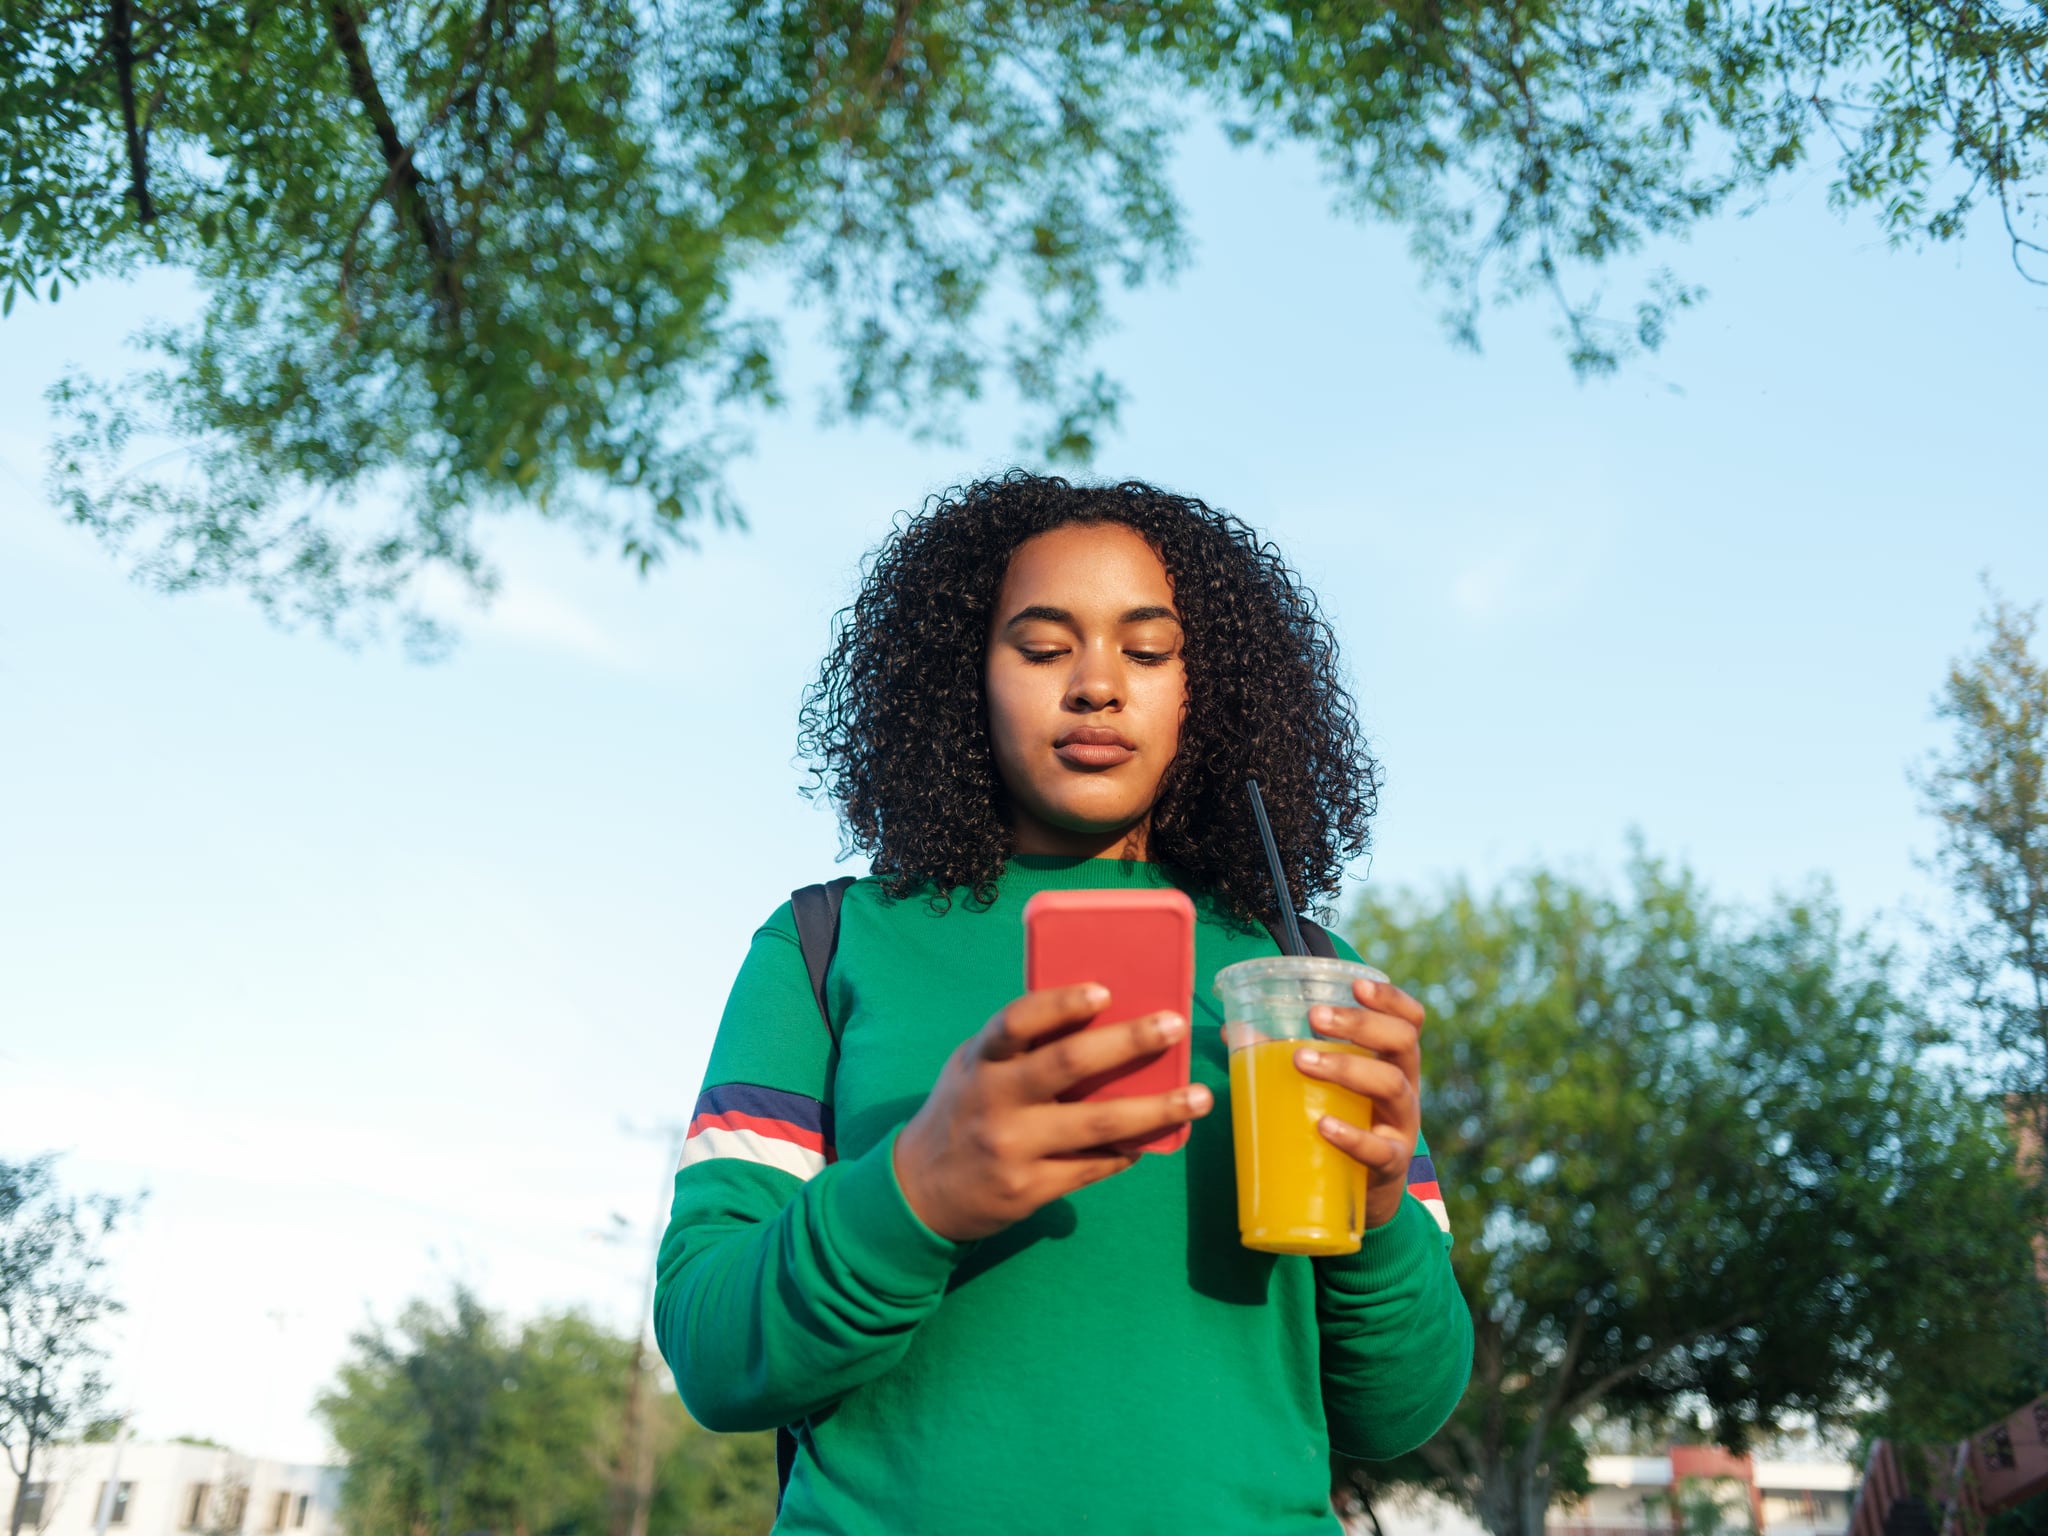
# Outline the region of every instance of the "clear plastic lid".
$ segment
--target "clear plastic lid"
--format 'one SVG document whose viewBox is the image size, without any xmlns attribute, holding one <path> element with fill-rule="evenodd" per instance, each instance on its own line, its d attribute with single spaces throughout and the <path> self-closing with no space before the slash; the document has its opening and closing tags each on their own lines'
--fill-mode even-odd
<svg viewBox="0 0 2048 1536">
<path fill-rule="evenodd" d="M 1216 973 L 1214 984 L 1218 992 L 1322 985 L 1348 989 L 1358 978 L 1386 982 L 1387 976 L 1376 968 L 1359 962 L 1310 956 L 1276 956 L 1237 962 Z"/>
<path fill-rule="evenodd" d="M 1281 956 L 1238 962 L 1218 972 L 1213 983 L 1225 1016 L 1225 1041 L 1232 1051 L 1263 1040 L 1315 1038 L 1308 1020 L 1309 1010 L 1318 1005 L 1356 1007 L 1353 985 L 1361 979 L 1387 980 L 1383 972 L 1358 962 L 1309 956 Z"/>
</svg>

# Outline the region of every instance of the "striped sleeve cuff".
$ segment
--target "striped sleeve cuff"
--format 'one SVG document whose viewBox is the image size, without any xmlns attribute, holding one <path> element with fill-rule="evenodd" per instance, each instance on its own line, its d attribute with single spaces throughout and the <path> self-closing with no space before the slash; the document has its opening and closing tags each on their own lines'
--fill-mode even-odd
<svg viewBox="0 0 2048 1536">
<path fill-rule="evenodd" d="M 1449 1235 L 1450 1229 L 1447 1208 L 1442 1198 L 1438 1176 L 1431 1156 L 1425 1153 L 1412 1158 L 1407 1177 L 1407 1193 L 1421 1203 L 1434 1220 L 1442 1234 Z"/>
<path fill-rule="evenodd" d="M 780 1170 L 806 1182 L 836 1159 L 830 1108 L 819 1101 L 799 1094 L 748 1084 L 732 1083 L 706 1089 L 699 1097 L 688 1131 L 679 1168 L 718 1158 L 734 1159 Z"/>
</svg>

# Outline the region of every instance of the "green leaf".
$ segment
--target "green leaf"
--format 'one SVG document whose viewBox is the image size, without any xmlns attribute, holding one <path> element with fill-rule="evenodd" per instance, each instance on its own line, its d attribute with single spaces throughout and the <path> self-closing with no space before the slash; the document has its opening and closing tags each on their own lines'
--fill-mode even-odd
<svg viewBox="0 0 2048 1536">
<path fill-rule="evenodd" d="M 1487 1360 L 1432 1454 L 1374 1470 L 1378 1479 L 1419 1482 L 1496 1515 L 1495 1536 L 1527 1536 L 1510 1513 L 1584 1488 L 1582 1426 L 1551 1411 L 1573 1400 L 1605 1422 L 1655 1428 L 1704 1411 L 1712 1434 L 1731 1445 L 1810 1415 L 1842 1422 L 1882 1404 L 1898 1425 L 1953 1439 L 2040 1391 L 2048 1355 L 2029 1238 L 2042 1219 L 2042 1191 L 2019 1178 L 2002 1102 L 1981 1096 L 1923 1049 L 1930 1023 L 1917 986 L 1891 955 L 1848 930 L 1824 889 L 1753 911 L 1719 903 L 1691 876 L 1638 854 L 1619 891 L 1537 869 L 1483 892 L 1465 886 L 1367 897 L 1350 926 L 1355 945 L 1428 1006 L 1425 1129 L 1456 1235 L 1452 1265 L 1482 1327 Z"/>
<path fill-rule="evenodd" d="M 1089 354 L 1112 320 L 1110 291 L 1173 271 L 1188 255 L 1168 162 L 1180 105 L 1210 102 L 1233 142 L 1301 145 L 1320 159 L 1345 210 L 1402 224 L 1455 343 L 1477 349 L 1492 305 L 1533 295 L 1554 309 L 1561 359 L 1584 378 L 1617 371 L 1665 342 L 1677 311 L 1654 288 L 1599 301 L 1608 266 L 1744 205 L 1817 153 L 1832 155 L 1830 200 L 1864 205 L 1897 244 L 1960 234 L 1969 204 L 1933 184 L 1952 167 L 2025 238 L 2048 240 L 2047 158 L 2016 155 L 2048 117 L 2048 35 L 2026 7 L 1963 8 L 1938 29 L 1913 7 L 1725 6 L 1706 0 L 1505 0 L 1501 5 L 1353 6 L 1198 0 L 1165 11 L 1067 0 L 927 0 L 876 33 L 889 8 L 709 0 L 694 10 L 685 80 L 642 0 L 496 0 L 489 6 L 152 7 L 167 46 L 137 60 L 151 168 L 179 208 L 139 227 L 107 135 L 123 114 L 102 31 L 60 0 L 18 0 L 0 42 L 0 105 L 11 129 L 0 240 L 16 270 L 80 279 L 150 260 L 185 270 L 206 300 L 194 327 L 156 340 L 159 368 L 134 380 L 150 428 L 193 448 L 177 480 L 59 475 L 126 554 L 166 586 L 239 585 L 280 619 L 356 633 L 404 611 L 408 586 L 431 569 L 487 584 L 474 511 L 500 503 L 633 539 L 641 524 L 716 518 L 749 413 L 776 400 L 780 337 L 739 317 L 730 298 L 768 271 L 785 273 L 839 355 L 836 414 L 880 418 L 922 441 L 956 435 L 962 411 L 1002 383 L 1034 446 L 1085 459 L 1115 425 Z M 373 484 L 400 496 L 398 536 L 368 544 L 341 507 Z"/>
</svg>

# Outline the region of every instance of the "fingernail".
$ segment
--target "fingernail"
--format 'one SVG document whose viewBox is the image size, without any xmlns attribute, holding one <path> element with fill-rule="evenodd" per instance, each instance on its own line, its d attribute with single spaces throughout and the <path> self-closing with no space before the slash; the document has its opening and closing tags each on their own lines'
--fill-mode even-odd
<svg viewBox="0 0 2048 1536">
<path fill-rule="evenodd" d="M 1340 1136 L 1350 1128 L 1332 1116 L 1325 1115 L 1319 1119 L 1319 1129 L 1327 1136 Z"/>
<path fill-rule="evenodd" d="M 1310 1049 L 1303 1049 L 1296 1052 L 1295 1061 L 1298 1066 L 1313 1068 L 1319 1066 L 1323 1059 L 1321 1053 Z"/>
<path fill-rule="evenodd" d="M 1309 1020 L 1312 1025 L 1320 1026 L 1329 1024 L 1332 1020 L 1334 1013 L 1334 1009 L 1325 1005 L 1319 1005 L 1311 1008 L 1309 1015 Z"/>
<path fill-rule="evenodd" d="M 1206 1113 L 1213 1101 L 1213 1096 L 1206 1087 L 1196 1085 L 1189 1088 L 1184 1095 L 1184 1102 L 1188 1110 L 1195 1114 Z"/>
<path fill-rule="evenodd" d="M 1177 1039 L 1186 1031 L 1186 1022 L 1180 1015 L 1168 1013 L 1161 1016 L 1157 1022 L 1160 1036 L 1169 1041 Z"/>
<path fill-rule="evenodd" d="M 1087 1000 L 1092 1004 L 1098 1007 L 1105 1005 L 1109 1001 L 1110 995 L 1108 989 L 1098 984 L 1089 984 L 1085 989 L 1084 994 Z"/>
</svg>

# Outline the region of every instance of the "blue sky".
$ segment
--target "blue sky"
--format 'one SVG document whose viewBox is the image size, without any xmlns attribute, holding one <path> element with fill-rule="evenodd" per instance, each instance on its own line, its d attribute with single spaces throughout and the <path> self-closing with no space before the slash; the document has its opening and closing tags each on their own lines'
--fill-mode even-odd
<svg viewBox="0 0 2048 1536">
<path fill-rule="evenodd" d="M 625 1324 L 637 1300 L 643 1250 L 599 1240 L 614 1211 L 644 1224 L 664 1182 L 656 1126 L 688 1112 L 726 987 L 753 926 L 793 887 L 832 872 L 834 824 L 795 793 L 793 710 L 866 549 L 928 491 L 1012 461 L 1013 420 L 992 402 L 957 447 L 916 447 L 884 430 L 818 429 L 801 410 L 767 424 L 733 479 L 754 523 L 644 582 L 564 531 L 503 525 L 504 597 L 440 666 L 273 631 L 238 598 L 147 594 L 42 502 L 43 389 L 67 360 L 112 374 L 128 329 L 189 303 L 180 284 L 158 278 L 16 311 L 0 334 L 0 1157 L 58 1147 L 79 1186 L 152 1191 L 116 1271 L 128 1303 L 113 1375 L 146 1434 L 205 1433 L 269 1454 L 319 1454 L 307 1408 L 356 1326 L 458 1276 L 511 1312 L 577 1303 Z M 1234 153 L 1198 129 L 1182 159 L 1197 259 L 1176 285 L 1125 296 L 1103 358 L 1132 398 L 1097 472 L 1152 478 L 1228 506 L 1281 541 L 1333 614 L 1387 780 L 1370 879 L 1388 886 L 1494 876 L 1537 858 L 1612 870 L 1631 827 L 1741 901 L 1828 876 L 1853 914 L 1885 922 L 1931 892 L 1913 859 L 1929 845 L 1905 772 L 1938 739 L 1929 700 L 1981 607 L 1981 574 L 2024 603 L 2048 597 L 2039 451 L 2048 294 L 2017 279 L 1994 230 L 1933 253 L 1890 253 L 1866 224 L 1835 219 L 1816 178 L 1664 255 L 1712 294 L 1657 358 L 1606 383 L 1573 383 L 1540 305 L 1491 315 L 1480 357 L 1450 348 L 1398 234 L 1337 219 L 1306 156 Z"/>
</svg>

